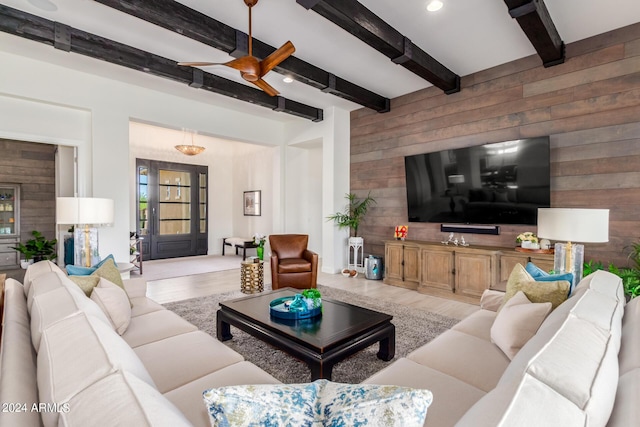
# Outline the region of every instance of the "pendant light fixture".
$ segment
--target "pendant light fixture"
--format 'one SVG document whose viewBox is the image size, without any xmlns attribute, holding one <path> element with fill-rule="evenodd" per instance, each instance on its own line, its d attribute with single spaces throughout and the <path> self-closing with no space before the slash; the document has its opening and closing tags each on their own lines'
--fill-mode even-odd
<svg viewBox="0 0 640 427">
<path fill-rule="evenodd" d="M 183 136 L 183 144 L 174 146 L 177 150 L 186 155 L 191 156 L 197 155 L 201 153 L 205 150 L 205 147 L 196 145 L 194 145 L 194 134 L 195 133 L 191 132 L 191 144 L 184 144 L 184 140 L 186 135 L 186 130 Z"/>
</svg>

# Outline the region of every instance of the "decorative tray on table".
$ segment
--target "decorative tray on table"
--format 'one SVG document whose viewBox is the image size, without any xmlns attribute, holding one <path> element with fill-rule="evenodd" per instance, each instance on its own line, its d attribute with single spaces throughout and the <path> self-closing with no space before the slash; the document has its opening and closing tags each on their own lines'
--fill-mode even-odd
<svg viewBox="0 0 640 427">
<path fill-rule="evenodd" d="M 313 297 L 306 297 L 301 294 L 297 294 L 294 296 L 283 297 L 275 299 L 270 302 L 270 314 L 275 317 L 290 320 L 305 319 L 317 316 L 322 313 L 322 305 L 319 292 L 314 290 Z"/>
</svg>

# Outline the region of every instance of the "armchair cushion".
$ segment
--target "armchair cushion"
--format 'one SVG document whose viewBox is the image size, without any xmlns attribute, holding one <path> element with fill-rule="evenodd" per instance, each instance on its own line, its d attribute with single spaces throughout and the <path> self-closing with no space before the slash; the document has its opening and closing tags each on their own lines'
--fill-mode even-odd
<svg viewBox="0 0 640 427">
<path fill-rule="evenodd" d="M 301 258 L 287 258 L 285 259 L 281 259 L 278 265 L 278 273 L 288 273 L 311 272 L 311 262 Z"/>
</svg>

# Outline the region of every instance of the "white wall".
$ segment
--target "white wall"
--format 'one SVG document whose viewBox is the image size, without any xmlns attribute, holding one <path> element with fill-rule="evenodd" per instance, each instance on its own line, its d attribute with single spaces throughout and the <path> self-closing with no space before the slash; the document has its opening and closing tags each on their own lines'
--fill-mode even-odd
<svg viewBox="0 0 640 427">
<path fill-rule="evenodd" d="M 0 51 L 0 137 L 29 141 L 78 146 L 78 195 L 110 198 L 115 200 L 116 212 L 114 225 L 100 230 L 101 255 L 112 253 L 120 260 L 128 259 L 128 233 L 132 229 L 131 214 L 133 208 L 130 197 L 131 175 L 129 147 L 129 123 L 131 119 L 152 123 L 162 123 L 169 127 L 196 129 L 208 134 L 261 144 L 281 144 L 284 124 L 263 118 L 119 82 L 6 52 Z M 26 41 L 0 33 L 0 50 L 12 44 L 21 45 Z M 71 55 L 65 52 L 54 52 L 53 55 Z M 37 44 L 25 44 L 29 47 L 40 48 Z"/>
<path fill-rule="evenodd" d="M 338 229 L 334 224 L 323 220 L 328 216 L 344 208 L 344 195 L 349 192 L 350 139 L 350 116 L 348 111 L 332 108 L 324 112 L 324 121 L 315 127 L 305 127 L 295 124 L 287 126 L 285 137 L 287 147 L 313 147 L 321 143 L 321 163 L 309 156 L 308 164 L 314 163 L 313 171 L 321 168 L 322 174 L 316 172 L 311 175 L 306 175 L 320 178 L 322 191 L 321 215 L 315 214 L 312 224 L 308 224 L 308 230 L 322 229 L 322 271 L 329 273 L 337 273 L 343 268 L 346 262 L 346 250 L 347 233 Z M 296 206 L 296 198 L 293 188 L 289 188 L 284 202 L 285 206 L 284 211 L 288 222 L 291 215 L 297 215 Z M 289 148 L 287 154 L 294 153 L 294 159 L 303 154 Z M 317 188 L 317 184 L 306 183 L 308 188 Z M 317 155 L 318 151 L 314 149 L 306 154 Z M 293 161 L 287 160 L 287 164 L 291 167 Z"/>
<path fill-rule="evenodd" d="M 285 123 L 225 108 L 225 104 L 238 102 L 213 94 L 211 103 L 189 99 L 191 88 L 185 88 L 183 96 L 172 95 L 86 73 L 69 68 L 71 54 L 0 32 L 0 138 L 67 145 L 78 148 L 78 195 L 110 198 L 115 200 L 116 220 L 113 227 L 100 229 L 100 247 L 102 256 L 112 252 L 118 260 L 128 259 L 129 233 L 135 226 L 132 190 L 135 186 L 131 163 L 136 156 L 152 157 L 130 145 L 130 121 L 158 124 L 170 129 L 191 129 L 216 138 L 255 144 L 253 148 L 239 148 L 231 156 L 243 153 L 243 158 L 233 157 L 230 168 L 244 171 L 243 175 L 236 180 L 230 193 L 225 181 L 210 182 L 212 194 L 210 210 L 224 231 L 216 231 L 211 235 L 210 248 L 217 250 L 218 242 L 230 227 L 234 233 L 285 232 L 289 220 L 298 221 L 296 232 L 309 232 L 313 246 L 323 258 L 323 271 L 338 272 L 345 260 L 344 238 L 335 226 L 322 219 L 344 206 L 344 194 L 349 191 L 349 112 L 337 109 L 325 110 L 324 122 L 314 123 L 299 118 Z M 235 210 L 241 208 L 242 190 L 261 189 L 263 194 L 263 217 L 245 218 Z M 289 151 L 284 147 L 319 141 L 322 148 L 305 148 L 309 168 L 292 174 L 287 168 Z M 297 218 L 296 204 L 297 189 L 284 186 L 288 179 L 300 180 L 308 194 L 321 191 L 321 204 L 311 197 L 307 198 L 305 218 Z M 219 170 L 226 176 L 229 164 L 226 159 L 223 145 L 209 151 L 220 150 L 221 157 L 210 164 L 210 171 Z M 79 61 L 97 63 L 103 69 L 121 69 L 116 66 L 85 58 Z M 147 143 L 147 154 L 158 149 L 149 139 Z M 229 213 L 228 203 L 237 207 Z M 321 154 L 322 161 L 314 161 Z"/>
</svg>

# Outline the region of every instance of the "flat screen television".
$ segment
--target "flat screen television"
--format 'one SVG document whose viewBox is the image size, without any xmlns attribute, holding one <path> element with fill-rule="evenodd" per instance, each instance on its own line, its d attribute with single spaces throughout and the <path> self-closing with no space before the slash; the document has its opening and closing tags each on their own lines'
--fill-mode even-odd
<svg viewBox="0 0 640 427">
<path fill-rule="evenodd" d="M 441 151 L 405 157 L 406 185 L 409 222 L 459 223 L 464 224 L 512 224 L 537 225 L 537 208 L 550 206 L 550 148 L 549 137 L 538 137 Z"/>
</svg>

